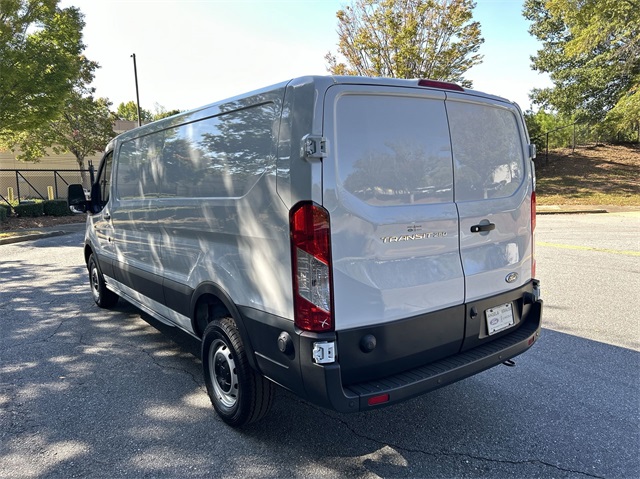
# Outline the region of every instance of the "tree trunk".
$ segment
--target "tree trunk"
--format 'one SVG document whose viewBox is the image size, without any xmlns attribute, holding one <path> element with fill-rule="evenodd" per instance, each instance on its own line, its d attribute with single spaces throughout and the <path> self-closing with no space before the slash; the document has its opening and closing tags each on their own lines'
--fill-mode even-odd
<svg viewBox="0 0 640 479">
<path fill-rule="evenodd" d="M 90 190 L 91 188 L 90 180 L 88 172 L 85 168 L 84 159 L 84 157 L 82 157 L 76 156 L 77 163 L 78 163 L 81 176 L 81 181 L 84 188 Z"/>
</svg>

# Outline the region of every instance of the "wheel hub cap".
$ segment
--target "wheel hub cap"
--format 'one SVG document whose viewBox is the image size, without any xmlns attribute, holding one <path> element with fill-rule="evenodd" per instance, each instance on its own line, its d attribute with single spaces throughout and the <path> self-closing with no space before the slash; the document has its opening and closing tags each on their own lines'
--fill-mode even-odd
<svg viewBox="0 0 640 479">
<path fill-rule="evenodd" d="M 231 351 L 225 342 L 217 339 L 211 347 L 209 357 L 209 366 L 214 394 L 220 406 L 227 408 L 233 407 L 237 403 L 238 389 L 238 379 L 235 362 Z"/>
<path fill-rule="evenodd" d="M 91 283 L 92 291 L 93 295 L 96 300 L 99 299 L 99 281 L 98 272 L 96 268 L 91 269 Z"/>
</svg>

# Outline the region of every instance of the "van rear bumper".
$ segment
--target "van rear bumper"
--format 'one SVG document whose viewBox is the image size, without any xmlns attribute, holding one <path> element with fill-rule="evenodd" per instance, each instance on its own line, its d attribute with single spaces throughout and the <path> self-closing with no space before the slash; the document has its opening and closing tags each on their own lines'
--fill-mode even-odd
<svg viewBox="0 0 640 479">
<path fill-rule="evenodd" d="M 302 365 L 302 374 L 308 401 L 342 412 L 354 412 L 368 410 L 397 403 L 417 396 L 463 379 L 500 364 L 528 350 L 538 340 L 541 328 L 542 300 L 536 299 L 530 305 L 520 327 L 508 334 L 476 347 L 428 364 L 379 379 L 343 386 L 339 363 L 322 365 L 308 363 Z M 302 357 L 311 357 L 312 341 L 301 338 L 300 351 Z M 388 400 L 370 405 L 368 401 L 388 394 Z"/>
</svg>

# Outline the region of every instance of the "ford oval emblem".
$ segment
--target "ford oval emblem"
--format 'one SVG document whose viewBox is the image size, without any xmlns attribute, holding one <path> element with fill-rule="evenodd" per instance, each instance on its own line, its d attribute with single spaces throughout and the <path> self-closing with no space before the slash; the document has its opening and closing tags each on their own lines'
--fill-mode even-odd
<svg viewBox="0 0 640 479">
<path fill-rule="evenodd" d="M 518 273 L 514 272 L 510 272 L 505 278 L 505 281 L 508 283 L 512 283 L 516 281 L 518 278 Z"/>
</svg>

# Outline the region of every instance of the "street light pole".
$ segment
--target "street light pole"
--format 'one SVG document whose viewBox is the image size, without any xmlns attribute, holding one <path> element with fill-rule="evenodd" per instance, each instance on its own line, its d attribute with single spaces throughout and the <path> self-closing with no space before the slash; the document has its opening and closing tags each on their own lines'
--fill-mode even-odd
<svg viewBox="0 0 640 479">
<path fill-rule="evenodd" d="M 136 56 L 134 52 L 131 56 L 133 59 L 134 70 L 135 84 L 136 90 L 137 110 L 138 122 L 138 126 L 142 126 L 141 117 L 141 113 L 139 97 L 138 80 L 137 75 Z"/>
</svg>

